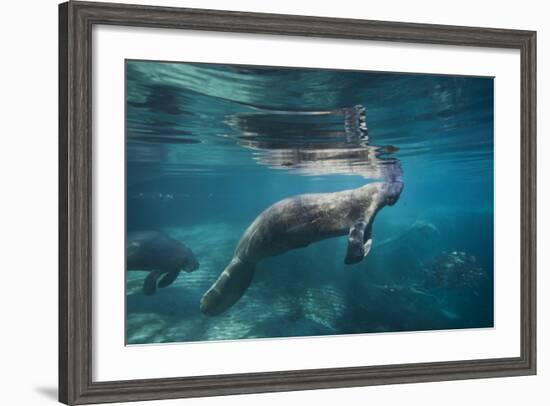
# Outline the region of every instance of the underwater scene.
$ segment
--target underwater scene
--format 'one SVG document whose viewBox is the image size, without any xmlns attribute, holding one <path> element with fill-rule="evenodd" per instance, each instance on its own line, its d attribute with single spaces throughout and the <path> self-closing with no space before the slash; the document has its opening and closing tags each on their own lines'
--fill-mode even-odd
<svg viewBox="0 0 550 406">
<path fill-rule="evenodd" d="M 126 60 L 126 344 L 139 344 L 315 336 L 494 327 L 493 221 L 493 78 L 487 77 Z"/>
</svg>

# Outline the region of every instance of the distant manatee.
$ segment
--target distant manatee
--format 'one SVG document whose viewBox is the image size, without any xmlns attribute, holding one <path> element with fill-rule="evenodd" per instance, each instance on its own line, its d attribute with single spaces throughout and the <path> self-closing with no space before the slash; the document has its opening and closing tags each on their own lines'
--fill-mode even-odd
<svg viewBox="0 0 550 406">
<path fill-rule="evenodd" d="M 143 286 L 143 293 L 146 295 L 153 295 L 156 291 L 157 286 L 163 288 L 173 283 L 181 271 L 191 272 L 199 268 L 199 263 L 191 250 L 182 243 L 174 239 L 163 233 L 155 231 L 139 231 L 128 233 L 126 246 L 127 254 L 127 261 L 126 263 L 127 271 L 149 271 L 149 275 L 145 279 Z"/>
</svg>

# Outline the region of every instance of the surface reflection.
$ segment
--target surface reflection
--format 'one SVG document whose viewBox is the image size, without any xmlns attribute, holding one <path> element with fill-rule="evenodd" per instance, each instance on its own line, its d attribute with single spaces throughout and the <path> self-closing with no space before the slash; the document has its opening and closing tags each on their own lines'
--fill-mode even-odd
<svg viewBox="0 0 550 406">
<path fill-rule="evenodd" d="M 274 169 L 280 169 L 307 176 L 315 176 L 335 174 L 361 176 L 366 179 L 391 180 L 402 176 L 401 167 L 397 158 L 391 155 L 400 149 L 394 146 L 382 146 L 370 145 L 369 141 L 365 106 L 357 105 L 352 107 L 322 111 L 297 112 L 291 111 L 267 111 L 237 114 L 228 118 L 227 123 L 237 132 L 238 145 L 254 150 L 253 158 L 256 162 Z"/>
</svg>

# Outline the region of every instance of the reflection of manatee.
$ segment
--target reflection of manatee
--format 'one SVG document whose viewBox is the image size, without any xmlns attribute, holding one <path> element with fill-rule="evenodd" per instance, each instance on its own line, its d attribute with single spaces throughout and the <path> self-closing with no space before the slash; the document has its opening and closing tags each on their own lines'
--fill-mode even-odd
<svg viewBox="0 0 550 406">
<path fill-rule="evenodd" d="M 238 141 L 239 145 L 254 150 L 254 159 L 259 163 L 274 169 L 285 169 L 302 175 L 315 176 L 333 174 L 357 175 L 369 179 L 392 179 L 399 170 L 397 160 L 382 155 L 395 152 L 399 149 L 391 146 L 385 147 L 377 147 L 368 145 L 368 132 L 366 124 L 366 109 L 360 105 L 351 107 L 322 111 L 264 111 L 238 114 L 230 117 L 226 122 L 239 133 Z"/>
<path fill-rule="evenodd" d="M 314 242 L 329 238 L 348 234 L 348 246 L 344 263 L 350 264 L 359 262 L 368 252 L 372 242 L 371 237 L 373 221 L 378 211 L 386 205 L 393 205 L 399 197 L 403 187 L 402 181 L 389 183 L 383 182 L 371 183 L 356 189 L 332 193 L 300 195 L 277 202 L 260 214 L 248 228 L 240 240 L 230 263 L 201 299 L 201 311 L 210 315 L 219 314 L 237 302 L 247 289 L 253 278 L 256 262 L 265 258 L 281 254 L 292 249 L 305 247 Z"/>
<path fill-rule="evenodd" d="M 128 232 L 126 250 L 127 248 L 127 270 L 132 271 L 136 270 L 143 271 L 150 271 L 149 275 L 145 278 L 143 289 L 144 294 L 151 295 L 155 293 L 159 276 L 158 287 L 166 287 L 175 281 L 181 270 L 191 272 L 199 268 L 199 263 L 190 249 L 180 242 L 160 232 L 151 231 Z"/>
<path fill-rule="evenodd" d="M 357 175 L 369 179 L 389 179 L 399 171 L 399 165 L 395 159 L 387 158 L 380 158 L 376 155 L 385 152 L 385 148 L 369 146 L 356 147 L 352 146 L 333 148 L 327 148 L 299 149 L 287 148 L 273 149 L 268 143 L 254 158 L 261 164 L 272 168 L 289 170 L 299 174 L 311 176 L 333 174 Z"/>
</svg>

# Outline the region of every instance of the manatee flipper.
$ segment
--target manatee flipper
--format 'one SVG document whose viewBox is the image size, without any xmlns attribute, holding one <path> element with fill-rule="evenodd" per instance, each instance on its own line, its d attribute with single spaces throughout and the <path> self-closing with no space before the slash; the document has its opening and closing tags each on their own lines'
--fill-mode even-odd
<svg viewBox="0 0 550 406">
<path fill-rule="evenodd" d="M 370 251 L 372 246 L 372 238 L 370 238 L 365 242 L 364 247 L 364 257 L 366 257 Z"/>
<path fill-rule="evenodd" d="M 144 295 L 148 295 L 149 296 L 155 294 L 157 285 L 157 281 L 162 272 L 159 271 L 151 271 L 147 276 L 144 281 L 143 286 L 143 291 Z"/>
<path fill-rule="evenodd" d="M 372 235 L 372 226 L 365 221 L 361 221 L 351 226 L 348 236 L 348 243 L 346 255 L 344 260 L 345 264 L 354 264 L 359 262 L 367 255 L 371 248 L 372 244 L 371 233 Z"/>
<path fill-rule="evenodd" d="M 230 263 L 220 275 L 214 283 L 202 297 L 200 303 L 200 308 L 203 313 L 211 316 L 219 314 L 226 310 L 239 300 L 249 286 L 253 278 L 255 270 L 255 263 L 251 262 L 243 262 L 238 257 L 234 257 Z"/>
<path fill-rule="evenodd" d="M 158 283 L 158 288 L 163 288 L 168 286 L 174 282 L 178 276 L 180 272 L 180 270 L 176 270 L 174 271 L 170 271 L 166 273 L 163 274 Z"/>
</svg>

